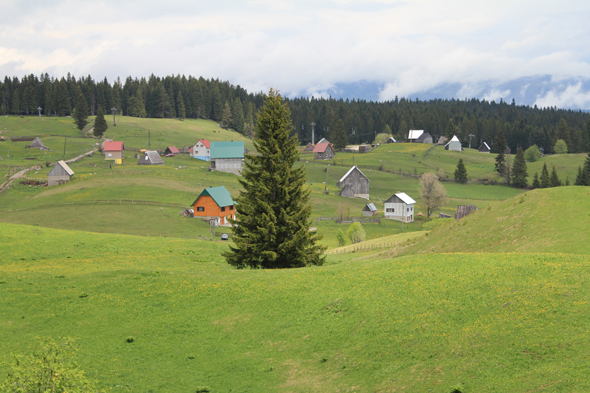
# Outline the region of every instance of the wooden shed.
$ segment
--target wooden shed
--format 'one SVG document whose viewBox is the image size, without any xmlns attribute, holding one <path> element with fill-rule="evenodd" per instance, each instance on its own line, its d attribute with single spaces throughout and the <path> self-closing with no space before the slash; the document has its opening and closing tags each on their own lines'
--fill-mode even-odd
<svg viewBox="0 0 590 393">
<path fill-rule="evenodd" d="M 369 203 L 362 209 L 363 215 L 364 216 L 373 216 L 377 215 L 378 212 L 377 209 L 373 203 Z"/>
<path fill-rule="evenodd" d="M 68 165 L 62 160 L 56 163 L 48 174 L 48 186 L 52 186 L 62 184 L 67 182 L 71 180 L 71 176 L 75 174 Z"/>
<path fill-rule="evenodd" d="M 303 153 L 312 153 L 314 149 L 314 145 L 310 142 L 300 151 Z"/>
<path fill-rule="evenodd" d="M 229 223 L 228 218 L 236 219 L 235 212 L 235 203 L 230 194 L 224 186 L 217 187 L 213 187 L 205 188 L 192 204 L 194 212 L 194 217 L 215 217 L 219 219 L 219 225 L 228 225 Z"/>
<path fill-rule="evenodd" d="M 384 205 L 385 211 L 385 218 L 392 219 L 408 223 L 414 221 L 414 204 L 417 202 L 403 192 L 398 192 L 391 197 L 385 201 Z"/>
<path fill-rule="evenodd" d="M 386 141 L 386 143 L 397 143 L 397 142 L 394 137 L 389 137 Z"/>
<path fill-rule="evenodd" d="M 455 215 L 455 220 L 458 220 L 474 212 L 474 211 L 478 211 L 477 205 L 458 205 L 457 208 Z"/>
<path fill-rule="evenodd" d="M 180 152 L 176 146 L 169 146 L 165 149 L 164 154 L 167 155 L 171 154 L 176 155 L 180 154 Z"/>
<path fill-rule="evenodd" d="M 49 151 L 50 149 L 42 143 L 42 142 L 37 136 L 28 147 L 33 148 L 37 148 L 44 151 Z"/>
<path fill-rule="evenodd" d="M 416 140 L 415 142 L 418 143 L 432 144 L 433 142 L 433 138 L 429 133 L 425 132 L 423 132 Z"/>
<path fill-rule="evenodd" d="M 486 142 L 483 142 L 481 146 L 480 146 L 478 150 L 483 153 L 490 153 L 491 151 L 491 149 Z"/>
<path fill-rule="evenodd" d="M 138 161 L 137 165 L 164 165 L 164 163 L 162 159 L 157 151 L 145 151 Z"/>
<path fill-rule="evenodd" d="M 365 176 L 359 168 L 355 165 L 343 176 L 337 184 L 337 186 L 342 188 L 340 195 L 351 198 L 352 197 L 358 197 L 366 199 L 369 199 L 369 184 L 370 180 Z M 343 190 L 346 186 L 350 187 L 352 191 L 352 195 L 350 197 L 350 192 Z"/>
</svg>

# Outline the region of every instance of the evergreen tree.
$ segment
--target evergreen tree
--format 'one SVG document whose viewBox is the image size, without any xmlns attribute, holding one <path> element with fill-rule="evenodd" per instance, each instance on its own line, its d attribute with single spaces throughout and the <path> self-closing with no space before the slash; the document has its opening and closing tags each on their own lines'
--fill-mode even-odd
<svg viewBox="0 0 590 393">
<path fill-rule="evenodd" d="M 232 121 L 231 128 L 243 135 L 245 126 L 243 108 L 240 98 L 236 97 L 234 103 L 232 113 Z"/>
<path fill-rule="evenodd" d="M 464 184 L 468 183 L 468 177 L 465 165 L 464 164 L 462 159 L 459 159 L 456 169 L 454 173 L 454 179 L 458 182 Z"/>
<path fill-rule="evenodd" d="M 78 87 L 78 96 L 76 104 L 75 111 L 73 115 L 76 126 L 82 132 L 84 128 L 88 123 L 88 108 L 86 100 L 80 89 Z"/>
<path fill-rule="evenodd" d="M 455 135 L 459 133 L 459 129 L 458 128 L 455 124 L 453 120 L 454 119 L 449 119 L 449 121 L 445 129 L 445 136 L 449 138 L 450 139 Z"/>
<path fill-rule="evenodd" d="M 177 114 L 178 118 L 183 119 L 187 118 L 186 117 L 186 110 L 182 94 L 179 90 L 177 97 Z"/>
<path fill-rule="evenodd" d="M 511 182 L 513 186 L 519 188 L 523 188 L 527 187 L 528 183 L 526 178 L 528 177 L 527 171 L 526 162 L 523 149 L 519 147 L 515 156 L 515 157 L 511 172 Z"/>
<path fill-rule="evenodd" d="M 541 176 L 540 179 L 541 188 L 549 188 L 551 185 L 551 183 L 549 175 L 547 168 L 546 163 L 544 163 Z"/>
<path fill-rule="evenodd" d="M 541 184 L 539 180 L 538 174 L 536 171 L 533 180 L 532 187 L 536 189 L 539 188 L 541 188 Z"/>
<path fill-rule="evenodd" d="M 550 182 L 550 187 L 556 187 L 561 186 L 561 183 L 558 177 L 555 166 L 552 166 L 552 172 Z"/>
<path fill-rule="evenodd" d="M 584 185 L 585 181 L 584 177 L 584 173 L 581 166 L 579 166 L 578 173 L 575 180 L 574 185 L 578 186 L 583 185 Z"/>
<path fill-rule="evenodd" d="M 503 175 L 506 169 L 506 161 L 505 156 L 506 144 L 506 140 L 504 136 L 504 133 L 502 129 L 500 129 L 497 134 L 495 139 L 494 150 L 496 150 L 497 154 L 495 161 L 496 161 L 495 165 L 495 169 L 498 174 Z"/>
<path fill-rule="evenodd" d="M 324 258 L 322 254 L 325 248 L 317 243 L 322 236 L 309 230 L 312 207 L 310 203 L 310 191 L 305 189 L 306 171 L 305 166 L 295 166 L 299 156 L 297 136 L 289 137 L 292 127 L 290 112 L 279 94 L 271 89 L 257 118 L 254 145 L 259 155 L 246 155 L 242 177 L 239 181 L 243 188 L 236 201 L 237 225 L 234 226 L 234 243 L 224 255 L 228 263 L 239 268 L 288 268 L 323 264 Z"/>
<path fill-rule="evenodd" d="M 67 83 L 63 77 L 57 85 L 57 98 L 56 96 L 57 104 L 57 108 L 56 108 L 58 116 L 65 116 L 71 113 L 71 109 L 69 95 L 67 88 Z"/>
<path fill-rule="evenodd" d="M 142 118 L 148 117 L 147 116 L 147 115 L 143 98 L 142 94 L 140 89 L 138 88 L 136 93 L 133 97 L 135 98 L 134 103 L 134 108 L 135 116 Z"/>
<path fill-rule="evenodd" d="M 94 129 L 93 131 L 95 136 L 100 137 L 102 137 L 104 133 L 108 129 L 108 125 L 105 119 L 104 114 L 102 107 L 98 107 L 97 114 L 94 123 Z"/>
<path fill-rule="evenodd" d="M 231 109 L 228 102 L 226 102 L 225 105 L 223 112 L 222 119 L 220 126 L 225 129 L 229 128 L 232 122 L 232 116 Z"/>
<path fill-rule="evenodd" d="M 331 141 L 333 144 L 334 149 L 339 150 L 345 148 L 348 143 L 343 121 L 340 119 L 338 119 L 332 129 L 330 137 Z"/>
<path fill-rule="evenodd" d="M 583 185 L 590 186 L 590 153 L 588 153 L 588 155 L 585 161 L 583 171 L 583 177 L 584 181 Z"/>
<path fill-rule="evenodd" d="M 21 109 L 20 104 L 19 94 L 18 90 L 15 90 L 12 99 L 11 112 L 16 115 L 18 115 L 21 113 Z"/>
</svg>

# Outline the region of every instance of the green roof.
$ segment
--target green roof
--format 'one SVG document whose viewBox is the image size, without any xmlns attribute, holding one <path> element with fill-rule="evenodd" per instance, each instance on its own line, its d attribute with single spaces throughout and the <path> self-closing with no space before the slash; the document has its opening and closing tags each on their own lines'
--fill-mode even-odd
<svg viewBox="0 0 590 393">
<path fill-rule="evenodd" d="M 211 159 L 224 158 L 244 158 L 244 141 L 232 141 L 230 142 L 211 142 L 210 146 L 210 153 Z"/>
<path fill-rule="evenodd" d="M 224 186 L 215 187 L 205 188 L 197 198 L 191 205 L 194 205 L 199 198 L 204 195 L 209 196 L 214 200 L 219 207 L 223 207 L 227 206 L 236 205 L 232 198 L 230 194 Z"/>
</svg>

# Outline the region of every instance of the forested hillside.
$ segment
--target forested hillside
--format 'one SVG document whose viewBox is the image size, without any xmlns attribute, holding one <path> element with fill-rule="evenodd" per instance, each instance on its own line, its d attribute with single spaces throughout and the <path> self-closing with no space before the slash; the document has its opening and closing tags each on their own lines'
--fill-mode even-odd
<svg viewBox="0 0 590 393">
<path fill-rule="evenodd" d="M 551 154 L 556 140 L 561 139 L 566 141 L 570 153 L 590 151 L 590 113 L 554 108 L 534 108 L 503 102 L 496 103 L 478 99 L 414 101 L 403 98 L 385 102 L 334 99 L 297 98 L 286 100 L 292 113 L 293 123 L 303 145 L 311 140 L 311 123 L 315 123 L 315 140 L 330 136 L 330 130 L 340 118 L 343 122 L 349 143 L 373 142 L 377 133 L 390 133 L 403 140 L 409 129 L 424 129 L 435 137 L 457 134 L 464 144 L 468 143 L 468 135 L 473 134 L 472 148 L 484 141 L 491 145 L 500 128 L 504 131 L 509 146 L 514 153 L 518 146 L 525 148 L 535 144 Z M 97 82 L 90 76 L 77 78 L 69 74 L 65 77 L 55 78 L 46 74 L 39 77 L 31 74 L 20 79 L 6 77 L 0 84 L 0 114 L 36 115 L 40 106 L 43 116 L 71 116 L 77 94 L 84 94 L 92 116 L 101 105 L 108 114 L 114 106 L 120 114 L 138 117 L 169 118 L 205 118 L 214 120 L 245 135 L 251 135 L 256 112 L 263 102 L 263 92 L 249 93 L 243 88 L 221 80 L 179 76 L 137 78 L 127 77 L 124 82 L 118 78 L 111 84 L 106 78 Z"/>
</svg>

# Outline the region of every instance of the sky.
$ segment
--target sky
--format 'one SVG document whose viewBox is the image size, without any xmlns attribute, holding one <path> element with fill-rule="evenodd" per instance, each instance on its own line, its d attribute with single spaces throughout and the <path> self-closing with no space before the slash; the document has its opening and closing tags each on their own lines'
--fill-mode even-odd
<svg viewBox="0 0 590 393">
<path fill-rule="evenodd" d="M 171 0 L 167 1 L 0 0 L 0 77 L 47 73 L 55 77 L 65 76 L 68 72 L 77 77 L 90 75 L 96 80 L 106 78 L 112 83 L 116 78 L 181 75 L 220 79 L 256 92 L 274 87 L 287 97 L 314 96 L 392 100 L 397 96 L 423 99 L 440 98 L 473 98 L 510 101 L 514 98 L 518 104 L 590 110 L 590 1 L 509 0 L 482 1 L 424 0 L 411 1 L 381 0 L 268 0 L 234 1 Z"/>
</svg>

